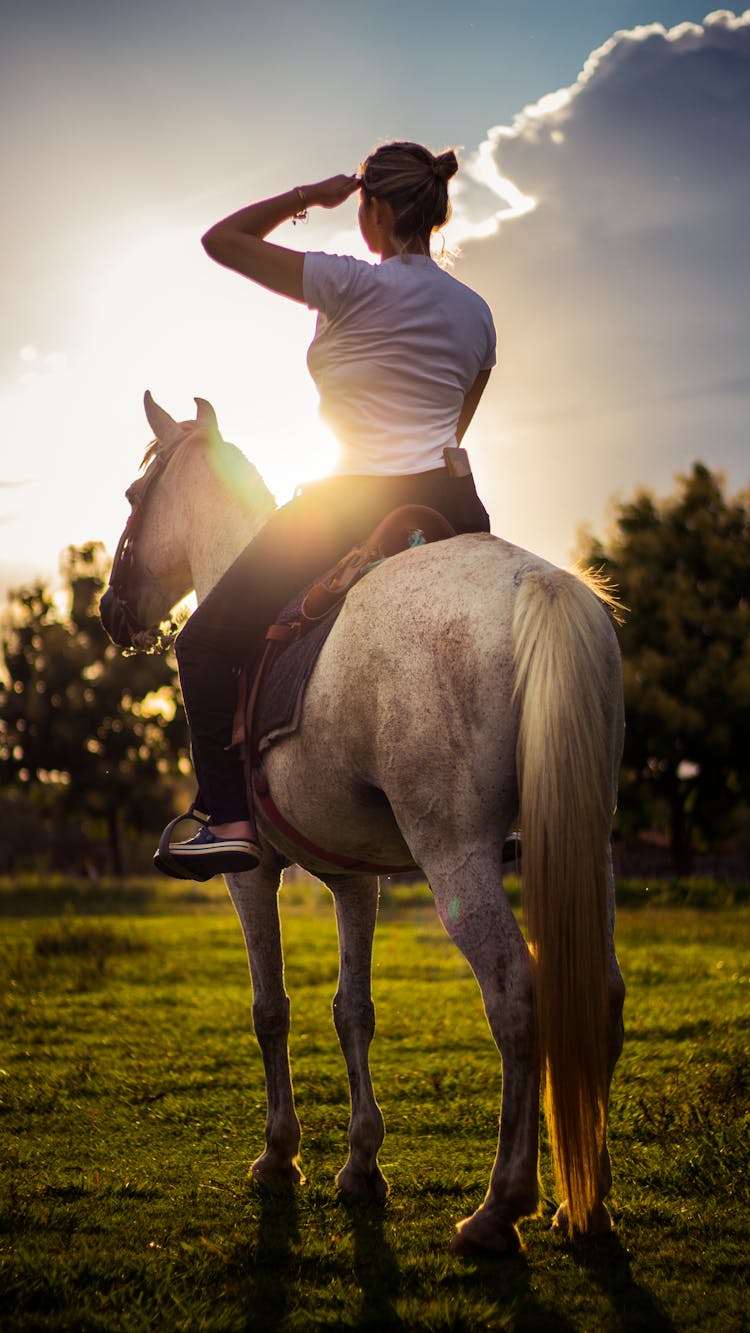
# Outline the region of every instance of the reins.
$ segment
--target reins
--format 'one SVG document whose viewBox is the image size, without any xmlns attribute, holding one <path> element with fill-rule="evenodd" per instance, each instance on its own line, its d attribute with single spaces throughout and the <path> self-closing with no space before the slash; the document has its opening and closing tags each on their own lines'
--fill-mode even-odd
<svg viewBox="0 0 750 1333">
<path fill-rule="evenodd" d="M 170 619 L 166 633 L 161 630 L 161 626 L 146 628 L 140 625 L 127 598 L 128 580 L 133 571 L 135 546 L 144 518 L 146 501 L 156 482 L 163 474 L 177 449 L 187 437 L 183 434 L 169 445 L 154 453 L 141 481 L 140 489 L 131 499 L 131 510 L 114 555 L 109 582 L 116 606 L 124 619 L 133 645 L 127 652 L 164 652 L 170 648 L 176 636 L 177 627 L 174 621 Z"/>
</svg>

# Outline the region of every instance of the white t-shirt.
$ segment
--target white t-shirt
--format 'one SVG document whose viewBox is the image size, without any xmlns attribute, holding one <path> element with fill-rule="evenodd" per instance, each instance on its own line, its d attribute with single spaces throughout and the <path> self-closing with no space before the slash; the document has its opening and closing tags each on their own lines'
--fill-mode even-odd
<svg viewBox="0 0 750 1333">
<path fill-rule="evenodd" d="M 456 444 L 456 427 L 464 398 L 480 372 L 495 365 L 495 331 L 490 310 L 482 298 L 424 255 L 396 256 L 375 265 L 352 258 L 315 252 L 305 254 L 303 274 L 304 298 L 308 305 L 319 312 L 315 336 L 307 354 L 308 367 L 320 394 L 320 414 L 342 443 L 338 472 L 355 475 L 416 473 L 443 466 L 443 447 Z"/>
</svg>

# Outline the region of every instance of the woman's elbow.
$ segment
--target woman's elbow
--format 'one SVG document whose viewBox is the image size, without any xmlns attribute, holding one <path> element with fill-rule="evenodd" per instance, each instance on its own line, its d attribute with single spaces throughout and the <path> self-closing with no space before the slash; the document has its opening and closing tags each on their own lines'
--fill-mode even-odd
<svg viewBox="0 0 750 1333">
<path fill-rule="evenodd" d="M 218 259 L 221 249 L 221 235 L 219 226 L 213 226 L 201 237 L 201 243 L 205 252 L 213 259 Z"/>
</svg>

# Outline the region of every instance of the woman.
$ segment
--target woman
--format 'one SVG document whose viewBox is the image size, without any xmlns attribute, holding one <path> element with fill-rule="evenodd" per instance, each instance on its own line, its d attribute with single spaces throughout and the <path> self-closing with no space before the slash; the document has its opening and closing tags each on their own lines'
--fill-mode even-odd
<svg viewBox="0 0 750 1333">
<path fill-rule="evenodd" d="M 405 503 L 422 503 L 441 511 L 458 532 L 489 531 L 489 521 L 469 475 L 452 476 L 442 451 L 458 446 L 473 416 L 495 361 L 495 333 L 489 309 L 479 296 L 441 269 L 430 257 L 430 236 L 446 222 L 449 211 L 447 182 L 458 169 L 452 150 L 436 156 L 418 144 L 394 143 L 378 148 L 365 162 L 361 176 L 340 175 L 249 206 L 214 225 L 202 239 L 207 252 L 214 260 L 268 288 L 319 311 L 316 331 L 307 362 L 320 394 L 321 412 L 341 441 L 338 474 L 305 487 L 289 504 L 277 510 L 191 617 L 177 640 L 176 649 L 202 804 L 210 813 L 209 824 L 188 842 L 170 843 L 170 857 L 196 877 L 252 868 L 260 857 L 248 813 L 241 763 L 229 746 L 238 666 L 261 648 L 266 628 L 287 601 L 367 535 L 388 511 Z M 309 207 L 335 208 L 360 189 L 359 229 L 379 265 L 315 252 L 305 254 L 272 244 L 265 237 L 282 222 L 305 217 Z"/>
</svg>

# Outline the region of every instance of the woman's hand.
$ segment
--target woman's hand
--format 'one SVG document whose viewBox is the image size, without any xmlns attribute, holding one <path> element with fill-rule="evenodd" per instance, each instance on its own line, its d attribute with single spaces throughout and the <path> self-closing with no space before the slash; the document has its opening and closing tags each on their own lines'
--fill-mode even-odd
<svg viewBox="0 0 750 1333">
<path fill-rule="evenodd" d="M 306 206 L 318 206 L 329 209 L 337 207 L 344 202 L 359 188 L 360 178 L 356 175 L 344 175 L 340 174 L 314 184 L 306 185 L 300 187 Z"/>
</svg>

